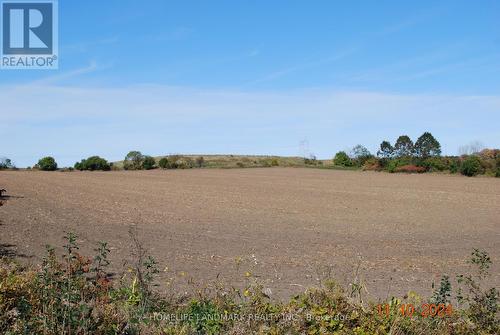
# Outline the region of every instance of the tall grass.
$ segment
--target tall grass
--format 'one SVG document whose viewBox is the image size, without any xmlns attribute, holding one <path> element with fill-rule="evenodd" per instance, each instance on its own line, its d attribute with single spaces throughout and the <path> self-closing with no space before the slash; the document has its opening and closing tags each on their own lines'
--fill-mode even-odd
<svg viewBox="0 0 500 335">
<path fill-rule="evenodd" d="M 194 290 L 187 296 L 174 294 L 160 296 L 154 288 L 159 271 L 157 262 L 149 256 L 132 230 L 132 251 L 135 261 L 126 274 L 118 279 L 112 279 L 107 271 L 109 250 L 105 242 L 98 243 L 93 258 L 80 255 L 76 236 L 70 233 L 65 237 L 64 254 L 59 258 L 50 246 L 41 264 L 35 267 L 21 265 L 10 259 L 2 259 L 0 263 L 0 334 L 7 334 L 368 334 L 500 334 L 498 313 L 499 301 L 498 291 L 494 288 L 482 289 L 483 281 L 489 274 L 491 260 L 485 252 L 475 249 L 469 262 L 477 268 L 476 272 L 458 277 L 457 290 L 453 293 L 450 279 L 445 276 L 428 301 L 411 293 L 404 299 L 393 298 L 382 303 L 362 303 L 352 291 L 347 291 L 330 279 L 326 280 L 320 288 L 312 288 L 284 302 L 272 301 L 257 280 L 247 273 L 247 285 L 242 290 L 226 287 L 217 282 L 202 290 Z M 421 308 L 424 302 L 436 306 L 436 314 L 432 315 L 432 307 L 426 315 Z M 437 313 L 437 306 L 442 305 L 447 308 Z M 460 303 L 451 307 L 451 300 Z M 413 314 L 410 305 L 415 307 Z"/>
</svg>

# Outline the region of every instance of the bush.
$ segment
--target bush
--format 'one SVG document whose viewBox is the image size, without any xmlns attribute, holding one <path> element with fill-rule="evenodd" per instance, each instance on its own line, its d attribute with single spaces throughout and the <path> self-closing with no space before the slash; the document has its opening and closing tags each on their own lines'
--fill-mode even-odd
<svg viewBox="0 0 500 335">
<path fill-rule="evenodd" d="M 418 165 L 425 168 L 428 171 L 443 171 L 447 169 L 445 162 L 439 157 L 430 157 L 425 159 L 419 164 Z"/>
<path fill-rule="evenodd" d="M 495 174 L 495 177 L 500 178 L 500 167 L 497 167 Z"/>
<path fill-rule="evenodd" d="M 304 164 L 307 165 L 317 165 L 321 164 L 321 161 L 318 161 L 316 156 L 315 155 L 311 155 L 309 158 L 305 157 L 304 160 Z"/>
<path fill-rule="evenodd" d="M 336 153 L 335 157 L 333 161 L 334 165 L 348 167 L 353 166 L 353 163 L 349 156 L 348 156 L 346 152 L 342 151 Z"/>
<path fill-rule="evenodd" d="M 449 169 L 450 173 L 455 174 L 459 172 L 460 168 L 460 162 L 456 159 L 452 159 L 449 165 Z"/>
<path fill-rule="evenodd" d="M 81 171 L 84 170 L 95 171 L 97 170 L 108 171 L 112 168 L 111 167 L 107 160 L 98 156 L 92 156 L 86 159 L 83 159 L 79 162 L 75 163 L 74 168 Z"/>
<path fill-rule="evenodd" d="M 44 171 L 53 171 L 57 170 L 57 164 L 54 158 L 49 156 L 41 159 L 40 159 L 36 165 L 37 168 Z"/>
<path fill-rule="evenodd" d="M 175 163 L 177 168 L 180 169 L 188 169 L 194 167 L 194 163 L 192 159 L 188 157 L 181 156 Z"/>
<path fill-rule="evenodd" d="M 399 166 L 395 168 L 394 172 L 401 173 L 422 173 L 426 172 L 426 168 L 424 167 L 413 165 L 402 165 L 404 166 Z"/>
<path fill-rule="evenodd" d="M 170 168 L 170 164 L 168 158 L 166 157 L 164 157 L 160 159 L 158 164 L 160 168 L 165 169 L 166 169 Z"/>
<path fill-rule="evenodd" d="M 150 170 L 156 168 L 156 162 L 154 158 L 150 156 L 144 156 L 143 158 L 142 165 L 142 169 L 146 170 Z"/>
<path fill-rule="evenodd" d="M 469 156 L 462 162 L 461 167 L 461 174 L 471 177 L 476 175 L 482 172 L 482 168 L 480 159 L 477 156 L 473 155 Z"/>
<path fill-rule="evenodd" d="M 144 157 L 141 152 L 137 151 L 131 151 L 125 157 L 123 165 L 125 170 L 141 170 L 144 158 Z"/>
<path fill-rule="evenodd" d="M 200 168 L 204 167 L 205 161 L 203 156 L 201 156 L 196 158 L 196 165 L 199 169 Z"/>
<path fill-rule="evenodd" d="M 378 171 L 382 170 L 382 166 L 380 160 L 374 157 L 365 161 L 364 165 L 363 166 L 363 170 L 368 171 Z"/>
<path fill-rule="evenodd" d="M 193 168 L 195 165 L 194 161 L 189 157 L 185 157 L 180 155 L 170 155 L 170 156 L 162 158 L 159 163 L 160 167 L 168 169 L 184 169 Z"/>
<path fill-rule="evenodd" d="M 393 159 L 389 161 L 386 167 L 387 171 L 391 173 L 393 173 L 397 171 L 395 170 L 399 167 L 407 165 L 412 165 L 411 162 L 411 160 L 407 158 L 401 158 L 399 159 Z"/>
</svg>

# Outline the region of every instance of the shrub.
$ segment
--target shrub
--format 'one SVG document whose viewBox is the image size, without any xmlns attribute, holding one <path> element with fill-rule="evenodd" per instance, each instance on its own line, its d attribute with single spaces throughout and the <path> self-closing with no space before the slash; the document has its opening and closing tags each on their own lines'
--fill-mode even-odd
<svg viewBox="0 0 500 335">
<path fill-rule="evenodd" d="M 142 164 L 144 159 L 144 157 L 141 152 L 137 151 L 131 151 L 125 157 L 123 165 L 125 170 L 138 170 L 142 168 Z"/>
<path fill-rule="evenodd" d="M 166 157 L 164 157 L 160 159 L 158 164 L 160 168 L 165 169 L 166 169 L 170 168 L 170 164 L 168 158 Z"/>
<path fill-rule="evenodd" d="M 349 167 L 353 165 L 353 163 L 349 156 L 348 156 L 346 152 L 342 151 L 341 151 L 337 153 L 336 153 L 335 157 L 333 161 L 334 165 L 340 166 Z"/>
<path fill-rule="evenodd" d="M 379 159 L 373 157 L 367 160 L 366 160 L 363 166 L 363 170 L 368 171 L 378 171 L 382 170 L 382 166 Z"/>
<path fill-rule="evenodd" d="M 164 169 L 186 169 L 191 168 L 195 166 L 195 162 L 189 157 L 185 157 L 180 155 L 170 155 L 170 156 L 162 158 L 159 163 L 159 166 Z"/>
<path fill-rule="evenodd" d="M 204 167 L 205 161 L 203 156 L 201 156 L 196 158 L 196 165 L 199 169 L 200 168 Z"/>
<path fill-rule="evenodd" d="M 176 169 L 179 168 L 182 163 L 182 161 L 183 157 L 179 155 L 170 155 L 168 158 L 168 163 L 169 161 L 168 168 L 172 169 Z"/>
<path fill-rule="evenodd" d="M 268 159 L 262 159 L 264 160 L 260 160 L 260 163 L 262 167 L 271 167 L 271 161 Z"/>
<path fill-rule="evenodd" d="M 425 168 L 426 170 L 431 171 L 442 171 L 446 170 L 446 165 L 444 161 L 441 158 L 437 157 L 430 157 L 425 159 L 421 162 L 418 165 Z"/>
<path fill-rule="evenodd" d="M 490 276 L 491 258 L 485 251 L 474 249 L 468 262 L 476 268 L 476 273 L 474 276 L 470 274 L 457 276 L 458 287 L 457 298 L 458 303 L 468 307 L 464 312 L 465 317 L 475 324 L 478 329 L 483 329 L 485 334 L 498 334 L 500 331 L 499 306 L 499 291 L 495 287 L 488 289 L 483 289 L 481 284 L 486 278 Z M 479 334 L 482 332 L 476 332 Z"/>
<path fill-rule="evenodd" d="M 279 166 L 279 162 L 278 159 L 274 158 L 271 160 L 271 166 Z"/>
<path fill-rule="evenodd" d="M 176 168 L 181 169 L 188 169 L 193 167 L 194 165 L 194 163 L 192 159 L 188 157 L 180 156 L 180 157 L 176 162 Z"/>
<path fill-rule="evenodd" d="M 391 173 L 396 172 L 396 169 L 401 166 L 410 165 L 411 165 L 411 160 L 408 158 L 401 158 L 399 159 L 393 159 L 389 161 L 386 167 L 387 171 Z"/>
<path fill-rule="evenodd" d="M 245 166 L 246 165 L 242 162 L 238 161 L 236 164 L 237 167 L 240 168 L 244 168 Z"/>
<path fill-rule="evenodd" d="M 482 169 L 480 158 L 474 155 L 470 155 L 472 156 L 469 156 L 462 162 L 461 167 L 461 174 L 471 177 L 481 173 Z"/>
<path fill-rule="evenodd" d="M 399 166 L 394 169 L 394 172 L 401 173 L 422 173 L 426 172 L 426 168 L 424 167 L 413 165 L 402 165 L 404 166 Z"/>
<path fill-rule="evenodd" d="M 307 165 L 317 165 L 321 162 L 319 161 L 318 161 L 316 156 L 315 155 L 311 155 L 309 158 L 305 157 L 304 159 L 304 163 Z"/>
<path fill-rule="evenodd" d="M 497 167 L 495 174 L 495 177 L 500 178 L 500 167 Z"/>
<path fill-rule="evenodd" d="M 57 168 L 57 164 L 54 158 L 49 156 L 41 159 L 40 159 L 36 165 L 37 168 L 44 171 L 55 171 Z"/>
<path fill-rule="evenodd" d="M 449 169 L 450 173 L 455 174 L 456 172 L 457 174 L 460 169 L 460 162 L 456 159 L 452 159 L 452 160 L 449 165 Z"/>
<path fill-rule="evenodd" d="M 82 171 L 83 170 L 95 171 L 96 170 L 108 171 L 112 168 L 111 167 L 107 160 L 98 156 L 92 156 L 86 159 L 82 159 L 80 162 L 75 163 L 74 168 Z"/>
<path fill-rule="evenodd" d="M 143 158 L 142 165 L 142 169 L 146 170 L 150 170 L 155 168 L 156 166 L 156 162 L 154 158 L 150 156 L 144 156 Z"/>
</svg>

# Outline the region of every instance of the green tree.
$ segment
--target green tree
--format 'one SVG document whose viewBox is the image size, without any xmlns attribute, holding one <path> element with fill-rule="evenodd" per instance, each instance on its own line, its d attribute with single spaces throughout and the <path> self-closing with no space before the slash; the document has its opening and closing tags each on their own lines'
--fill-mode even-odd
<svg viewBox="0 0 500 335">
<path fill-rule="evenodd" d="M 351 159 L 344 150 L 339 152 L 337 152 L 334 159 L 333 160 L 334 165 L 348 167 L 353 165 L 353 163 Z"/>
<path fill-rule="evenodd" d="M 86 159 L 83 159 L 79 162 L 75 163 L 74 168 L 80 170 L 87 170 L 94 171 L 96 170 L 109 171 L 111 167 L 107 160 L 98 156 L 92 156 Z"/>
<path fill-rule="evenodd" d="M 127 170 L 138 170 L 142 168 L 143 160 L 144 162 L 144 157 L 141 152 L 137 151 L 130 151 L 126 156 L 124 160 L 124 169 Z"/>
<path fill-rule="evenodd" d="M 394 149 L 392 145 L 387 141 L 383 141 L 380 145 L 380 149 L 377 153 L 377 156 L 384 159 L 391 159 L 394 154 Z"/>
<path fill-rule="evenodd" d="M 414 145 L 412 140 L 406 135 L 401 135 L 403 136 L 399 136 L 396 142 L 394 147 L 395 155 L 398 157 L 412 157 L 414 153 Z"/>
<path fill-rule="evenodd" d="M 156 162 L 154 158 L 150 156 L 144 156 L 143 159 L 142 164 L 142 168 L 146 170 L 150 170 L 155 168 L 156 166 Z"/>
<path fill-rule="evenodd" d="M 57 164 L 54 158 L 49 156 L 41 159 L 40 159 L 36 165 L 37 168 L 44 171 L 53 171 L 57 170 Z"/>
<path fill-rule="evenodd" d="M 9 169 L 14 167 L 14 165 L 12 163 L 11 159 L 4 157 L 0 157 L 0 170 L 3 169 Z"/>
<path fill-rule="evenodd" d="M 369 159 L 373 157 L 373 156 L 367 148 L 362 145 L 358 144 L 351 151 L 351 156 L 356 162 L 358 166 L 362 166 Z"/>
<path fill-rule="evenodd" d="M 417 156 L 421 158 L 425 158 L 437 156 L 441 156 L 441 147 L 440 143 L 436 140 L 432 134 L 428 132 L 426 132 L 420 136 L 415 143 L 415 152 Z"/>
</svg>

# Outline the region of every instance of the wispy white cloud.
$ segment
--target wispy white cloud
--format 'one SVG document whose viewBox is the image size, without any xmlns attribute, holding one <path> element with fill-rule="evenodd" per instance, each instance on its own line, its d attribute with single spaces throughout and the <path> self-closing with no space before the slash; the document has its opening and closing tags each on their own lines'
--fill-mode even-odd
<svg viewBox="0 0 500 335">
<path fill-rule="evenodd" d="M 258 79 L 249 82 L 246 84 L 251 85 L 274 80 L 285 76 L 295 72 L 302 71 L 321 66 L 329 64 L 334 62 L 339 61 L 357 51 L 358 49 L 357 47 L 353 47 L 342 51 L 338 52 L 332 56 L 324 58 L 306 62 L 288 67 L 284 68 L 268 74 Z"/>
<path fill-rule="evenodd" d="M 457 43 L 451 45 L 445 46 L 440 49 L 422 53 L 422 54 L 390 64 L 383 65 L 377 68 L 368 69 L 353 75 L 346 76 L 342 79 L 353 82 L 368 83 L 372 83 L 376 82 L 383 83 L 395 83 L 422 79 L 434 76 L 443 75 L 449 73 L 453 74 L 458 72 L 463 73 L 469 71 L 478 71 L 482 70 L 489 71 L 494 70 L 498 61 L 499 54 L 497 53 L 486 55 L 472 56 L 458 60 L 456 55 L 463 51 L 463 48 L 468 47 L 463 43 Z"/>
<path fill-rule="evenodd" d="M 392 24 L 388 25 L 381 29 L 370 33 L 374 35 L 383 36 L 393 34 L 404 30 L 422 23 L 438 15 L 442 12 L 441 8 L 436 7 L 436 8 L 429 9 L 424 13 L 411 16 L 399 21 Z"/>
<path fill-rule="evenodd" d="M 91 73 L 108 67 L 111 65 L 105 66 L 98 66 L 97 62 L 91 61 L 89 65 L 84 67 L 79 68 L 65 72 L 56 75 L 52 75 L 32 82 L 27 85 L 36 85 L 34 86 L 43 85 L 52 85 L 62 81 L 74 78 L 82 75 Z"/>
<path fill-rule="evenodd" d="M 119 36 L 111 36 L 109 37 L 103 38 L 93 41 L 83 41 L 71 44 L 66 44 L 61 46 L 60 49 L 61 54 L 76 53 L 80 53 L 87 52 L 93 48 L 102 46 L 106 46 L 115 44 L 119 42 Z"/>
<path fill-rule="evenodd" d="M 417 25 L 436 15 L 437 11 L 433 10 L 428 12 L 424 15 L 412 16 L 396 23 L 385 27 L 377 31 L 367 32 L 366 36 L 360 38 L 356 43 L 356 44 L 337 53 L 332 56 L 302 63 L 277 70 L 248 83 L 251 85 L 275 80 L 295 72 L 302 71 L 339 61 L 363 49 L 370 43 L 372 43 L 374 38 L 378 38 L 396 33 L 407 28 Z"/>
</svg>

